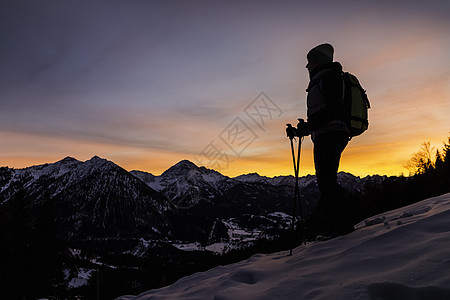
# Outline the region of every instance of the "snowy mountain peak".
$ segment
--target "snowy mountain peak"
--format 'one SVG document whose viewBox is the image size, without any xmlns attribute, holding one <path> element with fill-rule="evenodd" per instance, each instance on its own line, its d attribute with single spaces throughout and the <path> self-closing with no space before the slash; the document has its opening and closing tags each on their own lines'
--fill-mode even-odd
<svg viewBox="0 0 450 300">
<path fill-rule="evenodd" d="M 70 182 L 78 180 L 94 172 L 103 172 L 107 170 L 119 169 L 120 167 L 110 161 L 95 156 L 89 160 L 83 162 L 68 156 L 61 160 L 54 163 L 49 163 L 28 167 L 28 168 L 12 170 L 13 177 L 11 178 L 11 182 L 23 182 L 25 187 L 29 187 L 35 184 L 39 184 L 39 181 L 44 181 L 48 179 L 54 180 L 65 176 L 70 179 Z M 3 190 L 7 188 L 4 186 Z M 65 183 L 68 184 L 69 180 Z"/>
<path fill-rule="evenodd" d="M 49 163 L 38 165 L 33 166 L 22 169 L 18 169 L 14 171 L 16 179 L 23 177 L 28 178 L 30 184 L 35 180 L 36 180 L 42 176 L 48 176 L 54 178 L 61 176 L 83 163 L 71 157 L 67 157 L 55 163 Z"/>
<path fill-rule="evenodd" d="M 182 160 L 167 170 L 168 171 L 179 171 L 190 170 L 194 170 L 199 169 L 199 167 L 193 163 L 188 160 Z"/>
<path fill-rule="evenodd" d="M 55 163 L 62 164 L 68 164 L 80 162 L 76 159 L 72 157 L 68 156 L 66 157 L 61 160 Z"/>
<path fill-rule="evenodd" d="M 108 160 L 101 158 L 98 156 L 93 156 L 92 158 L 86 161 L 87 162 L 95 163 L 98 164 L 102 164 L 108 162 Z"/>
<path fill-rule="evenodd" d="M 266 182 L 268 178 L 269 177 L 262 176 L 257 173 L 250 173 L 248 174 L 240 175 L 236 177 L 233 178 L 235 179 L 244 182 Z"/>
<path fill-rule="evenodd" d="M 101 158 L 97 156 L 95 156 L 90 159 L 81 164 L 83 164 L 83 168 L 87 170 L 102 169 L 121 168 L 113 162 L 106 159 Z"/>
<path fill-rule="evenodd" d="M 160 177 L 167 179 L 176 177 L 179 181 L 181 177 L 191 182 L 191 183 L 198 182 L 205 182 L 211 184 L 215 184 L 217 181 L 222 180 L 229 179 L 229 178 L 214 170 L 203 167 L 199 167 L 193 163 L 188 160 L 182 160 L 164 172 Z"/>
<path fill-rule="evenodd" d="M 165 178 L 170 177 L 176 177 L 183 176 L 183 177 L 193 173 L 198 173 L 201 169 L 193 163 L 187 160 L 182 160 L 176 164 L 171 167 L 161 174 L 161 177 Z"/>
</svg>

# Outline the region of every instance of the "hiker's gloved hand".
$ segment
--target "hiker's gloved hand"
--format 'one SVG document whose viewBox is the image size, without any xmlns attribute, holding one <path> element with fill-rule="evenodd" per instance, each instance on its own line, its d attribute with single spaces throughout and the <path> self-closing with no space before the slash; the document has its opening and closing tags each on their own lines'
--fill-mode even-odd
<svg viewBox="0 0 450 300">
<path fill-rule="evenodd" d="M 297 135 L 298 137 L 297 132 L 297 128 L 294 127 L 290 124 L 286 124 L 287 128 L 286 126 L 286 131 L 287 137 L 291 139 L 291 140 L 295 138 Z"/>
<path fill-rule="evenodd" d="M 302 119 L 299 119 L 299 123 L 297 125 L 297 136 L 301 137 L 308 136 L 312 133 L 311 132 L 309 124 Z"/>
</svg>

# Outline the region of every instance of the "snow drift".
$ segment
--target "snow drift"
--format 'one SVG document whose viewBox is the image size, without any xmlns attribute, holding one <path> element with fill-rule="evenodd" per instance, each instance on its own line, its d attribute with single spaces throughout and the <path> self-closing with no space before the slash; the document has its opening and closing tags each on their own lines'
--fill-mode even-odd
<svg viewBox="0 0 450 300">
<path fill-rule="evenodd" d="M 245 261 L 226 266 L 222 266 L 183 278 L 172 285 L 159 289 L 149 291 L 137 296 L 124 296 L 117 298 L 122 300 L 139 299 L 333 299 L 450 299 L 450 193 L 442 196 L 428 199 L 412 205 L 378 215 L 356 225 L 357 230 L 350 234 L 327 241 L 310 243 L 294 249 L 292 256 L 288 256 L 288 251 L 271 254 L 258 254 Z"/>
</svg>

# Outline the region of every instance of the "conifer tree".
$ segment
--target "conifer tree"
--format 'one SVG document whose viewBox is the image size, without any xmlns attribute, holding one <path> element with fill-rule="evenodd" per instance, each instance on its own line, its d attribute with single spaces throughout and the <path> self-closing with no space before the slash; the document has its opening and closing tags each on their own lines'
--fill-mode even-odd
<svg viewBox="0 0 450 300">
<path fill-rule="evenodd" d="M 444 143 L 443 154 L 442 153 L 443 165 L 443 172 L 442 170 L 443 175 L 442 175 L 445 179 L 445 183 L 448 187 L 450 184 L 450 137 L 449 135 L 447 142 L 448 143 Z"/>
<path fill-rule="evenodd" d="M 440 150 L 436 150 L 436 157 L 434 165 L 436 170 L 439 172 L 444 168 L 444 162 L 443 157 L 439 151 Z"/>
<path fill-rule="evenodd" d="M 447 143 L 444 143 L 443 156 L 443 160 L 447 168 L 448 169 L 450 165 L 450 134 L 447 141 Z"/>
</svg>

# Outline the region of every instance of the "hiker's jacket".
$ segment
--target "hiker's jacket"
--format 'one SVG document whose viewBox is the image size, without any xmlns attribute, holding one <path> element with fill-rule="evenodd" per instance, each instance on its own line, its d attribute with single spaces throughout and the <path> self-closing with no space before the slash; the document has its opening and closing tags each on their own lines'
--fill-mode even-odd
<svg viewBox="0 0 450 300">
<path fill-rule="evenodd" d="M 342 67 L 339 62 L 335 62 L 316 68 L 310 75 L 310 82 L 308 86 L 307 105 L 307 120 L 311 130 L 311 137 L 313 141 L 320 135 L 324 133 L 335 132 L 344 132 L 349 134 L 349 130 L 342 120 L 343 108 L 343 90 Z"/>
</svg>

